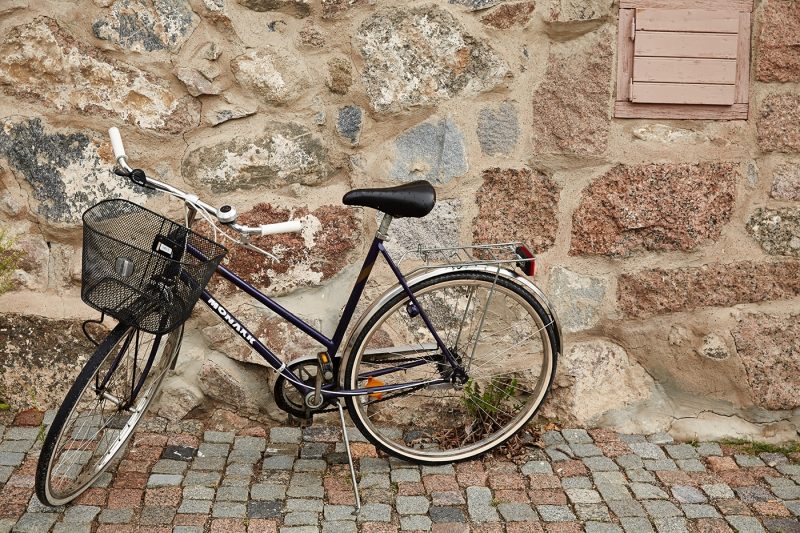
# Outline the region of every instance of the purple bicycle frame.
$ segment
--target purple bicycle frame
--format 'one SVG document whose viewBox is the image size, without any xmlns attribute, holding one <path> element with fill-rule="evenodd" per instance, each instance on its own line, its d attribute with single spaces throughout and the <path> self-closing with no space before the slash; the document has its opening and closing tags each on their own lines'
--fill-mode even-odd
<svg viewBox="0 0 800 533">
<path fill-rule="evenodd" d="M 323 346 L 329 355 L 335 358 L 340 347 L 378 255 L 382 255 L 410 300 L 419 312 L 419 316 L 423 320 L 443 354 L 455 370 L 463 370 L 439 336 L 427 315 L 418 302 L 397 265 L 393 261 L 380 238 L 375 237 L 371 245 L 344 309 L 331 339 L 223 266 L 218 266 L 215 272 Z M 247 343 L 277 372 L 285 377 L 297 387 L 313 391 L 313 387 L 306 385 L 288 369 L 286 364 L 267 347 L 238 319 L 205 289 L 201 293 L 201 300 Z M 408 382 L 410 383 L 387 385 L 358 389 L 339 390 L 335 384 L 323 386 L 321 393 L 327 399 L 344 396 L 353 396 L 397 390 L 414 387 L 423 382 Z M 366 378 L 412 368 L 431 362 L 422 358 L 416 361 L 412 360 L 396 367 L 391 367 L 362 375 Z M 202 259 L 204 255 L 190 246 L 189 252 Z M 443 383 L 448 382 L 444 379 L 424 382 L 428 384 Z"/>
</svg>

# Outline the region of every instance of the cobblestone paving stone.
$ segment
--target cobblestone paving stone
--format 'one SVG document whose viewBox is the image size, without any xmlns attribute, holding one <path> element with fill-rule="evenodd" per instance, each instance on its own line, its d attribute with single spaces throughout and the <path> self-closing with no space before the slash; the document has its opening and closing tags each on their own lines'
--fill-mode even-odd
<svg viewBox="0 0 800 533">
<path fill-rule="evenodd" d="M 675 442 L 667 435 L 622 435 L 606 430 L 567 429 L 542 433 L 543 449 L 532 448 L 513 462 L 499 456 L 454 465 L 420 466 L 382 456 L 355 429 L 350 442 L 358 463 L 364 508 L 356 514 L 340 429 L 328 426 L 255 428 L 236 432 L 207 428 L 194 419 L 177 423 L 147 417 L 116 467 L 71 504 L 53 509 L 40 504 L 33 493 L 33 476 L 41 444 L 38 428 L 16 426 L 10 413 L 0 413 L 0 533 L 18 532 L 123 533 L 130 531 L 189 533 L 225 532 L 316 533 L 353 533 L 423 531 L 439 533 L 672 532 L 800 532 L 800 457 L 770 452 L 752 456 L 712 442 L 688 444 Z M 48 411 L 43 420 L 52 422 L 53 412 Z"/>
</svg>

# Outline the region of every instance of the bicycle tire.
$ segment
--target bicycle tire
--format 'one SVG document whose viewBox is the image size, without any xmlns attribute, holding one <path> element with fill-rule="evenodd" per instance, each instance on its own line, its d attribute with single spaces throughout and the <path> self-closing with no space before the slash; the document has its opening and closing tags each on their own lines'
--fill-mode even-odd
<svg viewBox="0 0 800 533">
<path fill-rule="evenodd" d="M 536 413 L 551 387 L 557 362 L 558 349 L 555 318 L 548 314 L 532 293 L 521 284 L 487 271 L 461 271 L 441 274 L 415 283 L 410 288 L 445 343 L 460 359 L 470 376 L 470 381 L 460 388 L 452 383 L 421 387 L 408 392 L 372 394 L 346 398 L 349 413 L 356 426 L 378 448 L 395 457 L 420 464 L 436 465 L 466 460 L 479 456 L 500 445 L 524 427 Z M 450 368 L 419 315 L 413 316 L 415 312 L 406 293 L 401 291 L 382 306 L 357 333 L 344 372 L 344 388 L 350 390 L 369 386 L 451 379 Z M 491 332 L 491 348 L 497 349 L 498 341 L 507 340 L 517 344 L 498 352 L 491 352 L 483 343 L 482 332 Z M 366 376 L 394 368 L 401 364 L 416 364 L 413 368 L 381 375 L 371 384 Z M 530 365 L 506 370 L 510 364 L 524 363 L 531 354 L 539 358 Z M 474 310 L 482 303 L 487 310 L 480 321 L 480 311 L 471 311 L 469 302 L 476 294 Z M 458 432 L 481 431 L 481 425 L 487 434 L 478 440 Z M 502 311 L 497 326 L 486 321 L 490 310 L 492 314 Z M 530 371 L 533 385 L 529 390 L 520 385 Z M 512 357 L 494 361 L 513 349 Z M 446 291 L 457 298 L 449 305 Z M 528 395 L 520 408 L 515 401 Z M 477 326 L 476 334 L 464 331 Z M 538 355 L 523 350 L 536 348 Z M 495 412 L 490 412 L 492 402 L 497 404 Z M 487 294 L 483 302 L 478 290 Z M 495 353 L 490 360 L 483 356 Z M 457 325 L 459 333 L 452 337 Z M 500 366 L 500 374 L 493 373 Z M 394 405 L 378 406 L 388 402 Z"/>
<path fill-rule="evenodd" d="M 43 504 L 58 506 L 70 502 L 91 486 L 108 467 L 127 442 L 155 396 L 166 374 L 177 357 L 182 339 L 183 325 L 165 335 L 153 335 L 138 330 L 134 327 L 120 323 L 101 342 L 74 382 L 57 412 L 44 441 L 37 466 L 35 482 L 36 495 Z M 136 364 L 126 366 L 131 359 L 137 359 L 144 365 L 152 351 L 156 353 L 153 363 L 131 409 L 123 411 L 114 406 L 113 398 L 122 404 L 129 399 L 133 386 L 141 375 L 142 366 L 136 369 Z M 109 375 L 103 396 L 93 390 L 105 375 Z M 96 405 L 87 415 L 83 408 Z M 96 427 L 92 424 L 98 417 L 102 424 Z M 96 446 L 85 450 L 82 445 Z M 104 450 L 100 449 L 104 442 L 108 447 Z M 103 407 L 112 407 L 106 413 Z M 56 480 L 66 482 L 56 485 Z"/>
</svg>

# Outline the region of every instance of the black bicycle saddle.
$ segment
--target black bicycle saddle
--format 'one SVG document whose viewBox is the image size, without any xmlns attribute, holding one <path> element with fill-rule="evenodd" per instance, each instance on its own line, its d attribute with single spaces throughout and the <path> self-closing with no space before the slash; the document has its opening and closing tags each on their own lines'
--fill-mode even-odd
<svg viewBox="0 0 800 533">
<path fill-rule="evenodd" d="M 342 201 L 346 205 L 368 207 L 376 209 L 396 218 L 408 217 L 421 218 L 428 214 L 434 207 L 436 200 L 436 191 L 429 182 L 422 180 L 412 182 L 394 187 L 367 189 L 356 189 L 345 194 Z"/>
</svg>

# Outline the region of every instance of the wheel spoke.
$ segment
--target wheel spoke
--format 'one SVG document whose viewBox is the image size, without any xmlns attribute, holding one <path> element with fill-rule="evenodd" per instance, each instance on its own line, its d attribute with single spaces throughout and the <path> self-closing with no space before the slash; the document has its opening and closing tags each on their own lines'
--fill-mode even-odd
<svg viewBox="0 0 800 533">
<path fill-rule="evenodd" d="M 468 383 L 464 386 L 451 379 L 452 369 L 440 353 L 408 356 L 408 346 L 422 347 L 434 338 L 419 318 L 408 313 L 406 294 L 399 294 L 371 319 L 357 337 L 346 371 L 346 384 L 353 389 L 363 385 L 360 375 L 378 374 L 382 384 L 395 385 L 426 379 L 435 379 L 448 381 L 430 388 L 413 389 L 406 394 L 390 395 L 373 394 L 348 401 L 352 417 L 361 430 L 372 436 L 385 451 L 405 459 L 442 463 L 467 458 L 485 452 L 509 437 L 529 419 L 541 403 L 554 368 L 553 352 L 548 331 L 552 320 L 539 311 L 534 297 L 519 286 L 489 273 L 458 272 L 422 282 L 413 288 L 417 299 L 450 351 L 465 368 L 471 366 Z M 426 363 L 395 370 L 406 359 L 410 362 L 426 359 Z M 380 356 L 372 356 L 379 349 Z"/>
<path fill-rule="evenodd" d="M 36 492 L 41 501 L 58 506 L 73 499 L 92 484 L 100 473 L 110 464 L 117 453 L 124 446 L 150 402 L 179 349 L 181 329 L 177 329 L 154 344 L 155 336 L 142 332 L 135 332 L 120 324 L 99 346 L 70 390 L 45 440 L 36 475 Z M 153 364 L 147 377 L 141 376 L 150 353 L 154 354 Z M 131 389 L 143 379 L 142 386 L 133 404 L 130 400 Z M 104 382 L 105 386 L 101 391 L 97 387 Z"/>
</svg>

